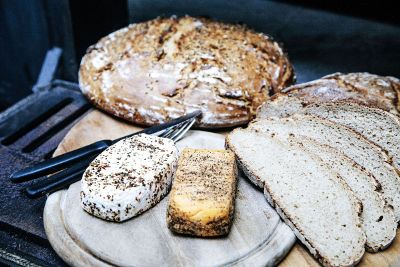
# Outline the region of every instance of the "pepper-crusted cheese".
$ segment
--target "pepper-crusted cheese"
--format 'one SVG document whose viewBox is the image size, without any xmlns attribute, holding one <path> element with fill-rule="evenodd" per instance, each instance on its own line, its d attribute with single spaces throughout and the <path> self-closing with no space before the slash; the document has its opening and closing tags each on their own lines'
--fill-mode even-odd
<svg viewBox="0 0 400 267">
<path fill-rule="evenodd" d="M 169 204 L 167 214 L 167 223 L 169 228 L 174 232 L 199 236 L 215 236 L 227 234 L 231 225 L 234 209 L 234 198 L 236 189 L 237 171 L 234 154 L 230 151 L 222 150 L 190 149 L 184 149 L 179 160 L 179 161 L 169 200 Z"/>
<path fill-rule="evenodd" d="M 84 210 L 93 215 L 111 221 L 124 221 L 145 211 L 155 205 L 165 196 L 169 189 L 176 166 L 178 155 L 177 149 L 172 140 L 144 134 L 140 134 L 120 141 L 107 149 L 103 152 L 89 165 L 84 174 L 81 183 L 81 204 Z"/>
</svg>

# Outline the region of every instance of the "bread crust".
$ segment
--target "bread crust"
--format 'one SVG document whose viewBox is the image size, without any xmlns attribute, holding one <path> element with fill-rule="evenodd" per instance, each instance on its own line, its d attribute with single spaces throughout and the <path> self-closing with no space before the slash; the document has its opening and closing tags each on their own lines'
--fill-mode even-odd
<svg viewBox="0 0 400 267">
<path fill-rule="evenodd" d="M 367 106 L 380 108 L 391 113 L 398 115 L 400 114 L 400 80 L 394 77 L 386 76 L 380 76 L 364 72 L 362 73 L 350 73 L 346 74 L 340 73 L 336 73 L 328 75 L 316 80 L 288 87 L 284 89 L 279 93 L 272 96 L 271 100 L 264 105 L 267 106 L 271 103 L 282 101 L 286 98 L 296 97 L 301 101 L 303 105 L 307 105 L 315 103 L 344 101 L 351 102 Z M 259 111 L 263 110 L 262 105 L 259 109 Z"/>
<path fill-rule="evenodd" d="M 79 81 L 82 92 L 95 106 L 116 116 L 135 123 L 148 126 L 161 123 L 198 109 L 203 110 L 203 117 L 197 122 L 200 128 L 220 128 L 245 124 L 255 116 L 256 109 L 273 94 L 294 83 L 294 73 L 293 68 L 281 47 L 267 35 L 255 32 L 244 26 L 226 24 L 202 18 L 185 17 L 159 18 L 142 23 L 130 25 L 103 38 L 96 44 L 88 48 L 86 55 L 82 58 L 79 74 Z"/>
</svg>

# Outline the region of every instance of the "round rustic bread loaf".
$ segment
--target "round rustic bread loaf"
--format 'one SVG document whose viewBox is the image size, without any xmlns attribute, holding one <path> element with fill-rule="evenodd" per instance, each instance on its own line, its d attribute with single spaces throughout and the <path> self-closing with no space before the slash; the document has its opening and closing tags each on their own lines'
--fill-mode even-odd
<svg viewBox="0 0 400 267">
<path fill-rule="evenodd" d="M 202 18 L 194 18 L 186 16 L 181 18 L 159 18 L 142 23 L 134 24 L 110 34 L 88 49 L 82 60 L 79 73 L 79 82 L 82 91 L 94 105 L 114 115 L 141 125 L 152 125 L 161 123 L 199 109 L 203 111 L 202 117 L 198 122 L 198 126 L 204 128 L 228 127 L 244 124 L 253 118 L 257 108 L 273 94 L 294 82 L 293 68 L 278 43 L 264 34 L 254 32 L 243 26 L 225 24 Z"/>
</svg>

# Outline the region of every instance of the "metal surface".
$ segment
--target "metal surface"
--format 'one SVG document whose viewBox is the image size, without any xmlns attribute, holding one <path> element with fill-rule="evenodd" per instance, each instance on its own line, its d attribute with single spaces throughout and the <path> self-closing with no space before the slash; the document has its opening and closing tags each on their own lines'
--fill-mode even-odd
<svg viewBox="0 0 400 267">
<path fill-rule="evenodd" d="M 62 55 L 62 49 L 58 47 L 55 47 L 47 51 L 38 79 L 36 84 L 33 86 L 32 91 L 35 93 L 41 90 L 47 90 L 49 85 L 50 86 L 52 81 L 54 80 L 56 71 L 58 67 L 61 55 Z"/>
<path fill-rule="evenodd" d="M 22 191 L 22 185 L 9 182 L 9 176 L 17 169 L 25 167 L 50 156 L 64 136 L 76 121 L 88 111 L 91 107 L 79 92 L 59 86 L 55 86 L 48 90 L 39 92 L 22 101 L 0 115 L 0 185 L 0 201 L 2 208 L 0 214 L 0 234 L 4 235 L 0 242 L 0 246 L 6 250 L 15 249 L 21 246 L 22 239 L 25 244 L 23 252 L 46 262 L 59 265 L 63 263 L 52 250 L 45 236 L 42 219 L 42 215 L 45 199 L 31 200 Z"/>
<path fill-rule="evenodd" d="M 86 101 L 80 94 L 59 87 L 45 92 L 39 93 L 34 102 L 21 106 L 20 111 L 12 116 L 5 118 L 1 118 L 0 125 L 0 166 L 1 172 L 0 183 L 3 185 L 0 188 L 0 198 L 2 203 L 2 211 L 0 215 L 0 223 L 4 223 L 12 226 L 41 238 L 45 239 L 41 218 L 41 213 L 42 201 L 34 201 L 30 200 L 20 192 L 21 185 L 11 184 L 8 179 L 11 173 L 18 169 L 32 164 L 50 156 L 68 130 L 77 119 L 90 109 L 90 105 Z M 28 219 L 25 214 L 29 214 Z"/>
</svg>

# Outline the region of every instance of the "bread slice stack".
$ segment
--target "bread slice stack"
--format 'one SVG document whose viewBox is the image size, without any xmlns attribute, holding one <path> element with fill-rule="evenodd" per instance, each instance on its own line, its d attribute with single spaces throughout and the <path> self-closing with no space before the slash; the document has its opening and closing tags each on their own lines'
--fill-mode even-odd
<svg viewBox="0 0 400 267">
<path fill-rule="evenodd" d="M 226 138 L 226 146 L 236 153 L 238 165 L 253 183 L 263 188 L 267 200 L 275 207 L 282 218 L 293 230 L 299 239 L 324 266 L 353 266 L 361 259 L 365 249 L 374 252 L 385 249 L 395 239 L 397 224 L 400 220 L 400 180 L 399 176 L 400 140 L 400 124 L 398 116 L 377 108 L 373 108 L 353 103 L 337 102 L 339 103 L 315 103 L 298 107 L 294 113 L 290 106 L 275 104 L 274 110 L 261 109 L 256 120 L 245 129 L 236 129 Z"/>
<path fill-rule="evenodd" d="M 331 103 L 313 104 L 301 110 L 301 113 L 313 115 L 330 120 L 338 124 L 346 126 L 362 135 L 385 150 L 391 158 L 393 164 L 396 169 L 400 169 L 400 121 L 399 117 L 395 115 L 378 108 L 367 107 L 352 103 Z"/>
</svg>

